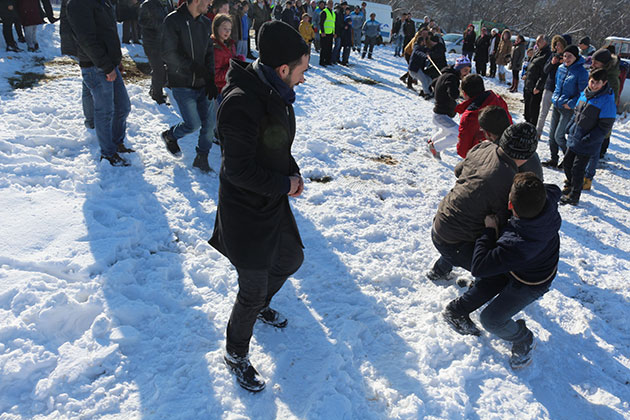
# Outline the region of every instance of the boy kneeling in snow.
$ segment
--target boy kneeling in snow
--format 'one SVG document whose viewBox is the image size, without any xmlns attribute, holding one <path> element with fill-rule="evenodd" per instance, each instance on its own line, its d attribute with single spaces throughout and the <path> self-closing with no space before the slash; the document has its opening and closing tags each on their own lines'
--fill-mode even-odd
<svg viewBox="0 0 630 420">
<path fill-rule="evenodd" d="M 456 114 L 455 109 L 460 92 L 459 90 L 460 80 L 469 74 L 471 69 L 471 63 L 467 56 L 461 56 L 456 61 L 455 66 L 448 66 L 441 70 L 442 74 L 433 82 L 435 95 L 435 102 L 433 120 L 436 130 L 428 141 L 428 148 L 431 154 L 437 159 L 441 159 L 440 152 L 445 149 L 457 143 L 458 129 L 458 124 L 452 119 Z"/>
<path fill-rule="evenodd" d="M 532 171 L 515 175 L 510 193 L 508 206 L 513 215 L 498 239 L 498 225 L 495 215 L 486 215 L 484 232 L 475 242 L 471 273 L 476 277 L 482 277 L 463 295 L 450 302 L 443 313 L 444 320 L 457 332 L 464 335 L 481 335 L 480 331 L 468 315 L 490 301 L 480 315 L 480 321 L 485 329 L 501 338 L 512 342 L 510 364 L 515 370 L 530 364 L 533 345 L 533 335 L 522 319 L 511 320 L 514 315 L 547 292 L 558 269 L 560 239 L 558 234 L 561 224 L 557 204 L 561 191 L 556 185 L 544 184 Z"/>
</svg>

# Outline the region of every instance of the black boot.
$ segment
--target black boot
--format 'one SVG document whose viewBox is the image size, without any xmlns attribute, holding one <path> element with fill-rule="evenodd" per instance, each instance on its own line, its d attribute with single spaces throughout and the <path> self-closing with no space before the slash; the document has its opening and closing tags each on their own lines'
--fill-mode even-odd
<svg viewBox="0 0 630 420">
<path fill-rule="evenodd" d="M 287 326 L 288 322 L 287 318 L 277 311 L 267 306 L 261 310 L 257 316 L 257 320 L 258 319 L 267 324 L 273 326 L 277 328 L 284 328 Z"/>
<path fill-rule="evenodd" d="M 168 151 L 173 155 L 177 157 L 181 156 L 181 150 L 178 145 L 177 140 L 172 134 L 170 129 L 165 131 L 161 134 L 161 138 L 162 138 L 166 146 Z"/>
<path fill-rule="evenodd" d="M 126 147 L 124 143 L 120 143 L 117 147 L 117 152 L 120 153 L 134 153 L 135 151 L 136 150 Z"/>
<path fill-rule="evenodd" d="M 203 153 L 198 151 L 192 166 L 197 168 L 201 170 L 203 173 L 207 173 L 212 172 L 212 168 L 209 166 L 208 159 L 208 153 Z"/>
<path fill-rule="evenodd" d="M 462 335 L 471 335 L 480 336 L 481 332 L 479 329 L 470 318 L 468 314 L 464 315 L 459 315 L 455 310 L 456 300 L 450 302 L 442 313 L 444 320 L 458 333 Z"/>
<path fill-rule="evenodd" d="M 523 326 L 527 331 L 526 337 L 522 340 L 513 343 L 511 351 L 512 353 L 510 359 L 510 366 L 514 369 L 519 369 L 528 366 L 531 362 L 531 353 L 534 347 L 533 333 L 525 326 L 525 321 L 521 319 L 516 321 L 516 323 Z"/>
<path fill-rule="evenodd" d="M 117 167 L 121 167 L 130 166 L 129 162 L 128 162 L 123 158 L 116 153 L 112 154 L 114 155 L 108 156 L 101 155 L 100 160 L 106 159 L 112 166 Z"/>
<path fill-rule="evenodd" d="M 229 369 L 235 376 L 240 386 L 247 390 L 254 392 L 262 391 L 265 387 L 265 382 L 259 374 L 251 364 L 247 356 L 239 356 L 227 352 L 224 356 L 224 361 Z"/>
<path fill-rule="evenodd" d="M 554 159 L 553 158 L 549 160 L 541 163 L 542 166 L 554 169 L 556 169 L 558 165 L 558 158 Z"/>
</svg>

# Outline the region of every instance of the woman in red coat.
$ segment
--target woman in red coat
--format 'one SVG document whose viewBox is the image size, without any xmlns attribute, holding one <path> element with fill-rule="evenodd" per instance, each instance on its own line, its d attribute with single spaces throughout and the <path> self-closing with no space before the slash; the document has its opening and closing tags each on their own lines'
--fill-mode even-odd
<svg viewBox="0 0 630 420">
<path fill-rule="evenodd" d="M 18 7 L 18 11 L 24 30 L 28 51 L 33 52 L 37 51 L 39 48 L 36 35 L 38 25 L 43 24 L 44 22 L 40 14 L 39 0 L 18 0 L 17 3 Z"/>
</svg>

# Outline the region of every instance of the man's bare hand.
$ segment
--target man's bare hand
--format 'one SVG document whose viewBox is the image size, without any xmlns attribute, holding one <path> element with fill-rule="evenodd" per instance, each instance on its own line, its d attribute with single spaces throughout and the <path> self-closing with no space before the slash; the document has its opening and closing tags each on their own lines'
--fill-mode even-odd
<svg viewBox="0 0 630 420">
<path fill-rule="evenodd" d="M 304 189 L 304 182 L 302 177 L 298 175 L 294 175 L 289 177 L 291 182 L 291 185 L 290 190 L 288 194 L 290 197 L 296 197 L 300 196 Z"/>
<path fill-rule="evenodd" d="M 106 75 L 106 80 L 109 82 L 114 82 L 117 76 L 116 71 L 115 69 Z"/>
</svg>

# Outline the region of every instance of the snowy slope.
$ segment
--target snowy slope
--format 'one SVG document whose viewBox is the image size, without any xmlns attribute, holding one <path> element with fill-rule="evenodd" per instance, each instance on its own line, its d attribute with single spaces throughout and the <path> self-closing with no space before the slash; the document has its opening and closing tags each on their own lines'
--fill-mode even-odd
<svg viewBox="0 0 630 420">
<path fill-rule="evenodd" d="M 320 69 L 314 53 L 306 84 L 297 88 L 296 110 L 298 131 L 293 150 L 307 183 L 304 195 L 292 201 L 305 246 L 305 263 L 275 298 L 275 306 L 290 318 L 285 331 L 257 324 L 252 346 L 252 361 L 268 381 L 268 389 L 255 395 L 241 389 L 221 363 L 225 327 L 237 291 L 236 274 L 230 263 L 207 244 L 214 222 L 219 178 L 191 170 L 196 137 L 182 139 L 183 159 L 173 159 L 165 150 L 158 133 L 179 119 L 174 107 L 156 106 L 147 95 L 148 79 L 126 83 L 133 107 L 128 122 L 128 144 L 137 149 L 130 168 L 115 168 L 100 162 L 95 133 L 84 129 L 80 104 L 80 72 L 65 59 L 41 66 L 58 55 L 58 36 L 53 25 L 44 25 L 40 38 L 43 59 L 34 63 L 32 54 L 0 54 L 0 419 L 117 418 L 224 419 L 419 419 L 630 419 L 630 273 L 629 118 L 616 124 L 607 161 L 577 208 L 563 207 L 562 247 L 559 274 L 550 292 L 521 313 L 538 339 L 533 365 L 517 373 L 508 366 L 509 345 L 485 333 L 481 338 L 458 336 L 444 324 L 439 313 L 447 302 L 463 292 L 453 284 L 434 284 L 423 276 L 437 255 L 430 241 L 430 224 L 438 204 L 454 183 L 453 168 L 460 158 L 451 149 L 440 163 L 424 152 L 423 141 L 431 132 L 432 105 L 408 90 L 398 80 L 405 66 L 388 48 L 378 48 L 374 62 L 352 58 L 353 68 Z M 51 79 L 32 88 L 12 90 L 6 78 L 18 71 L 46 72 Z M 210 165 L 218 169 L 221 155 L 217 146 L 210 153 Z M 547 170 L 546 181 L 561 184 L 564 175 Z M 542 159 L 549 157 L 546 141 L 538 148 Z M 141 47 L 126 48 L 131 56 L 142 55 Z M 504 87 L 494 87 L 500 94 L 509 95 Z M 518 107 L 517 95 L 507 102 Z"/>
</svg>

